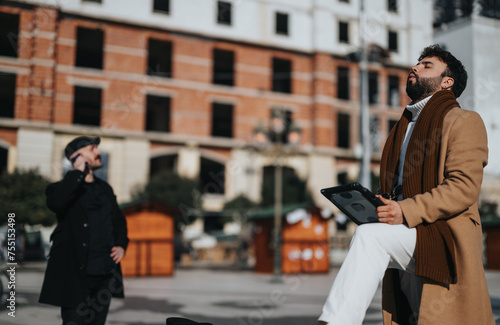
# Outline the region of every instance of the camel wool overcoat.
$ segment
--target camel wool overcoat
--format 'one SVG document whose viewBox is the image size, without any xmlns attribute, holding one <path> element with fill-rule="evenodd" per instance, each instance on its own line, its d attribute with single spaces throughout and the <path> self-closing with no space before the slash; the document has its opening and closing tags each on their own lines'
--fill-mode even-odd
<svg viewBox="0 0 500 325">
<path fill-rule="evenodd" d="M 483 242 L 481 224 L 478 208 L 479 193 L 483 177 L 483 169 L 486 165 L 488 157 L 487 136 L 484 124 L 480 116 L 474 112 L 455 107 L 448 112 L 444 119 L 439 152 L 439 185 L 429 192 L 399 201 L 408 227 L 415 227 L 425 221 L 430 223 L 440 219 L 445 219 L 450 227 L 454 239 L 457 280 L 455 284 L 443 285 L 424 278 L 420 307 L 418 315 L 418 325 L 495 325 L 482 260 Z M 383 283 L 383 313 L 384 325 L 416 324 L 411 315 L 402 311 L 395 287 L 393 270 L 387 270 Z"/>
</svg>

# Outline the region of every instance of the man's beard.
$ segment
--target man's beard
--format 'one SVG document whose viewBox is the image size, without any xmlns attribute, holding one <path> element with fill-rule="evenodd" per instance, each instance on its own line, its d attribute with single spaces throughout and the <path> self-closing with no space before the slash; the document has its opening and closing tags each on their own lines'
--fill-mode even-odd
<svg viewBox="0 0 500 325">
<path fill-rule="evenodd" d="M 442 76 L 435 77 L 431 78 L 420 78 L 418 75 L 414 74 L 415 78 L 415 82 L 413 84 L 409 79 L 407 82 L 406 91 L 408 96 L 415 102 L 419 101 L 433 94 L 439 90 L 441 82 L 443 78 Z"/>
<path fill-rule="evenodd" d="M 92 166 L 91 170 L 92 169 L 94 171 L 99 169 L 103 168 L 103 167 L 102 163 L 101 165 L 95 166 L 96 165 Z"/>
<path fill-rule="evenodd" d="M 94 162 L 90 168 L 93 170 L 97 170 L 103 167 L 103 163 L 102 162 L 100 154 L 98 157 L 97 156 Z M 96 164 L 95 161 L 98 161 L 99 163 L 100 164 Z"/>
</svg>

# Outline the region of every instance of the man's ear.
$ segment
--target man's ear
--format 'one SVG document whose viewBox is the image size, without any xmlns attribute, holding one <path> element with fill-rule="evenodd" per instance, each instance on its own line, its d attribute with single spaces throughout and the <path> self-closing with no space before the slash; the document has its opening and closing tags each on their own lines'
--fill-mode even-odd
<svg viewBox="0 0 500 325">
<path fill-rule="evenodd" d="M 441 83 L 441 87 L 443 90 L 446 89 L 451 89 L 454 83 L 454 79 L 450 77 L 446 76 L 447 77 L 444 77 Z"/>
</svg>

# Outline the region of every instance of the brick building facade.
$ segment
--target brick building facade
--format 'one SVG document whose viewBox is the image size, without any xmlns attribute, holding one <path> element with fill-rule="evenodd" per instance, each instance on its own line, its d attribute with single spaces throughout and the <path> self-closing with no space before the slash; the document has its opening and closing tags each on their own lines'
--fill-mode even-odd
<svg viewBox="0 0 500 325">
<path fill-rule="evenodd" d="M 300 151 L 285 161 L 307 184 L 319 206 L 331 207 L 321 196 L 318 189 L 357 178 L 359 163 L 354 149 L 360 141 L 359 65 L 348 53 L 356 49 L 356 10 L 344 14 L 350 24 L 334 21 L 333 37 L 339 46 L 326 46 L 324 41 L 302 46 L 301 40 L 315 38 L 316 24 L 329 9 L 320 5 L 312 11 L 296 2 L 267 1 L 266 14 L 249 6 L 258 1 L 191 1 L 203 6 L 210 2 L 211 11 L 185 11 L 189 1 L 149 1 L 145 9 L 132 1 L 48 1 L 3 1 L 0 5 L 1 48 L 0 53 L 0 166 L 7 170 L 36 167 L 51 180 L 59 180 L 68 163 L 63 158 L 63 150 L 69 139 L 82 134 L 99 135 L 106 164 L 103 174 L 113 186 L 120 202 L 128 201 L 132 189 L 158 171 L 172 169 L 184 176 L 201 179 L 205 194 L 205 210 L 219 211 L 223 203 L 241 194 L 259 202 L 264 167 L 274 165 L 271 159 L 249 148 L 254 130 L 261 123 L 267 124 L 274 109 L 285 111 L 288 120 L 301 129 Z M 389 28 L 388 45 L 375 36 L 370 42 L 369 89 L 374 152 L 372 170 L 377 175 L 380 151 L 391 126 L 400 117 L 401 109 L 408 101 L 404 90 L 409 67 L 419 54 L 404 44 L 411 42 L 401 35 L 394 40 Z M 256 21 L 260 31 L 249 31 L 247 38 L 230 29 L 246 29 L 235 20 L 245 16 L 244 9 L 248 9 L 248 15 L 259 14 L 260 19 L 267 19 L 268 32 L 262 31 L 264 22 Z M 415 35 L 418 51 L 427 45 L 408 21 L 401 32 Z M 395 19 L 386 19 L 387 24 L 398 24 L 398 15 L 405 15 L 396 8 Z M 191 25 L 184 26 L 176 11 L 185 14 Z M 409 10 L 412 3 L 401 0 L 401 10 Z M 340 2 L 333 8 L 354 5 Z M 167 23 L 156 23 L 162 16 L 166 17 Z M 138 19 L 130 17 L 136 7 Z M 202 26 L 209 19 L 211 26 Z M 201 21 L 194 27 L 193 19 Z"/>
</svg>

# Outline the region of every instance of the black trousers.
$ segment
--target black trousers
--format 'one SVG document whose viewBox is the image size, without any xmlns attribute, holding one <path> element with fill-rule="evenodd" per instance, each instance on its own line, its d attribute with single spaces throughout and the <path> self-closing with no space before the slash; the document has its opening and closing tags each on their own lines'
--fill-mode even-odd
<svg viewBox="0 0 500 325">
<path fill-rule="evenodd" d="M 110 288 L 111 275 L 98 276 L 88 275 L 87 279 L 89 286 L 89 290 L 85 299 L 82 303 L 75 308 L 71 308 L 61 307 L 61 314 L 64 325 L 104 325 L 108 313 L 112 295 Z"/>
</svg>

